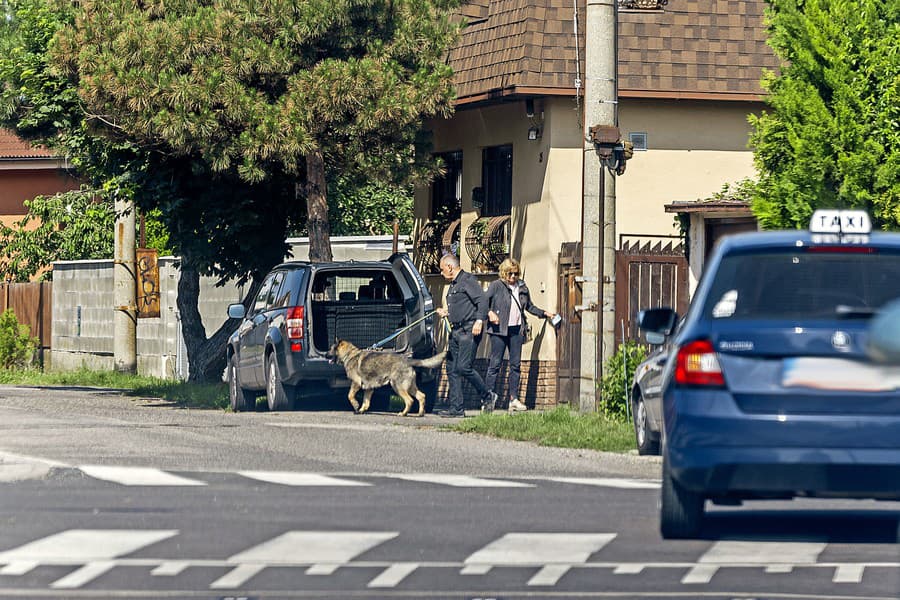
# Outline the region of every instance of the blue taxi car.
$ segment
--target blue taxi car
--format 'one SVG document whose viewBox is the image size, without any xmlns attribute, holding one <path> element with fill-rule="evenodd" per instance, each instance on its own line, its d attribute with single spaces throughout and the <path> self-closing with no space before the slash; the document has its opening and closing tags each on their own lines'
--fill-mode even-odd
<svg viewBox="0 0 900 600">
<path fill-rule="evenodd" d="M 900 499 L 900 367 L 875 362 L 868 350 L 872 316 L 900 295 L 900 234 L 872 232 L 868 215 L 859 211 L 815 211 L 809 231 L 752 232 L 724 238 L 714 252 L 685 317 L 680 322 L 670 308 L 643 310 L 637 321 L 651 342 L 666 343 L 669 358 L 659 363 L 658 382 L 662 411 L 661 441 L 663 458 L 661 505 L 661 532 L 664 538 L 695 538 L 702 530 L 706 501 L 733 506 L 747 499 L 785 499 L 797 497 Z"/>
</svg>

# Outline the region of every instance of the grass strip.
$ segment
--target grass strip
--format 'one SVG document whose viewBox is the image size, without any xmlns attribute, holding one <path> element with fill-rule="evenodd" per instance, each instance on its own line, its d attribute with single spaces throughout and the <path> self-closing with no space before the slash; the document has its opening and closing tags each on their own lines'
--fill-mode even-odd
<svg viewBox="0 0 900 600">
<path fill-rule="evenodd" d="M 35 370 L 0 370 L 0 384 L 34 386 L 78 386 L 120 390 L 123 394 L 131 396 L 160 398 L 188 408 L 224 409 L 229 406 L 227 387 L 224 383 L 202 384 L 183 382 L 151 377 L 124 374 L 113 371 L 96 371 L 85 369 L 63 372 L 43 372 Z"/>
<path fill-rule="evenodd" d="M 597 413 L 579 413 L 563 406 L 547 411 L 532 411 L 510 414 L 499 411 L 465 419 L 456 424 L 447 426 L 447 429 L 464 433 L 476 433 L 500 438 L 534 442 L 544 446 L 587 449 L 614 452 L 626 452 L 635 449 L 634 433 L 630 423 L 614 420 Z"/>
</svg>

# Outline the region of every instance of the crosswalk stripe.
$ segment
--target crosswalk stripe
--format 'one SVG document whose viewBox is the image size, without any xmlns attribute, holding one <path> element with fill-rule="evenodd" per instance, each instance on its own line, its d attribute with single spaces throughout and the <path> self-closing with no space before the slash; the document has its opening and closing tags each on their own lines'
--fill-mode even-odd
<svg viewBox="0 0 900 600">
<path fill-rule="evenodd" d="M 778 565 L 783 567 L 816 564 L 818 557 L 825 549 L 827 543 L 785 542 L 755 541 L 719 541 L 707 550 L 697 563 L 680 581 L 684 584 L 708 584 L 721 566 L 749 566 L 768 567 Z"/>
<path fill-rule="evenodd" d="M 366 586 L 370 588 L 386 588 L 395 587 L 405 578 L 419 567 L 419 563 L 414 563 L 407 562 L 403 563 L 394 563 L 379 575 L 370 581 Z"/>
<path fill-rule="evenodd" d="M 492 566 L 524 566 L 529 565 L 542 566 L 541 570 L 529 581 L 528 585 L 552 585 L 567 572 L 572 565 L 586 562 L 590 555 L 600 550 L 616 537 L 615 533 L 593 534 L 565 533 L 508 533 L 467 557 L 462 574 L 485 574 Z M 476 565 L 482 568 L 478 570 L 469 568 Z"/>
<path fill-rule="evenodd" d="M 389 476 L 394 478 L 412 481 L 452 486 L 453 487 L 495 487 L 524 488 L 535 487 L 531 484 L 504 480 L 482 478 L 464 475 L 440 474 L 394 474 Z"/>
<path fill-rule="evenodd" d="M 52 583 L 50 587 L 56 589 L 74 589 L 86 584 L 98 577 L 113 569 L 117 564 L 113 561 L 93 561 Z"/>
<path fill-rule="evenodd" d="M 159 469 L 143 467 L 127 467 L 84 465 L 77 468 L 91 477 L 128 486 L 206 486 L 206 482 L 185 478 Z"/>
<path fill-rule="evenodd" d="M 290 531 L 230 557 L 227 562 L 236 565 L 234 569 L 214 582 L 210 587 L 216 589 L 229 589 L 239 587 L 268 565 L 310 565 L 306 572 L 310 575 L 324 575 L 331 574 L 339 567 L 372 548 L 398 536 L 399 532 L 327 531 Z"/>
<path fill-rule="evenodd" d="M 320 474 L 312 473 L 288 472 L 254 471 L 239 471 L 240 475 L 248 478 L 271 483 L 292 486 L 369 486 L 372 484 L 346 479 L 338 478 Z"/>
</svg>

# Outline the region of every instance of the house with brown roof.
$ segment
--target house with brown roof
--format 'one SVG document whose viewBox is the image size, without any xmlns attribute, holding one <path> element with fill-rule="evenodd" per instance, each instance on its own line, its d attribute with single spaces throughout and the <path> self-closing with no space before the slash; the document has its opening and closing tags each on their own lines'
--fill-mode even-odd
<svg viewBox="0 0 900 600">
<path fill-rule="evenodd" d="M 584 109 L 585 0 L 473 0 L 462 9 L 468 23 L 448 60 L 454 69 L 457 98 L 452 118 L 430 122 L 435 152 L 445 159 L 446 176 L 416 195 L 417 245 L 423 270 L 430 271 L 441 251 L 457 247 L 463 266 L 490 281 L 498 264 L 507 253 L 520 260 L 536 305 L 549 310 L 565 310 L 569 329 L 560 329 L 560 337 L 573 336 L 577 327 L 578 277 L 564 276 L 573 247 L 582 238 L 583 144 L 586 128 Z M 678 226 L 667 205 L 711 197 L 725 185 L 754 175 L 747 116 L 763 110 L 761 80 L 764 70 L 776 70 L 778 61 L 766 43 L 763 0 L 618 0 L 618 126 L 623 140 L 633 142 L 634 153 L 624 174 L 616 178 L 616 249 L 662 247 L 681 252 Z M 523 351 L 523 382 L 530 405 L 545 406 L 569 400 L 562 391 L 557 398 L 557 377 L 572 366 L 569 352 L 579 340 L 560 341 L 552 328 L 544 326 Z M 726 229 L 755 227 L 749 213 L 722 211 L 710 216 Z M 439 276 L 427 277 L 438 298 L 445 289 Z M 628 311 L 635 312 L 641 298 L 626 301 Z M 616 286 L 629 285 L 627 274 L 616 279 Z M 625 314 L 622 328 L 634 316 Z"/>
<path fill-rule="evenodd" d="M 68 166 L 65 159 L 54 155 L 46 148 L 34 147 L 8 130 L 0 129 L 0 221 L 7 225 L 11 225 L 23 218 L 27 212 L 23 203 L 41 195 L 52 195 L 58 192 L 78 189 L 80 183 L 69 174 Z"/>
</svg>

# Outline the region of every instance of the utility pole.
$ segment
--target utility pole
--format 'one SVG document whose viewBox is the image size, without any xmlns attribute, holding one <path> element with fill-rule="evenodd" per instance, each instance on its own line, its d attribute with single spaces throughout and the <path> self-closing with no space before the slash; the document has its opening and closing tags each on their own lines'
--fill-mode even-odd
<svg viewBox="0 0 900 600">
<path fill-rule="evenodd" d="M 135 374 L 137 370 L 136 345 L 136 261 L 135 238 L 136 221 L 135 208 L 132 202 L 117 195 L 114 204 L 116 218 L 114 236 L 114 261 L 113 274 L 114 296 L 113 339 L 114 367 L 117 372 Z"/>
<path fill-rule="evenodd" d="M 614 346 L 615 292 L 615 176 L 606 166 L 615 145 L 619 144 L 617 112 L 617 0 L 587 0 L 585 35 L 585 97 L 584 120 L 582 268 L 583 277 L 582 298 L 582 339 L 579 396 L 579 407 L 582 412 L 596 411 L 599 397 L 599 383 L 602 377 L 602 364 L 611 354 Z"/>
</svg>

